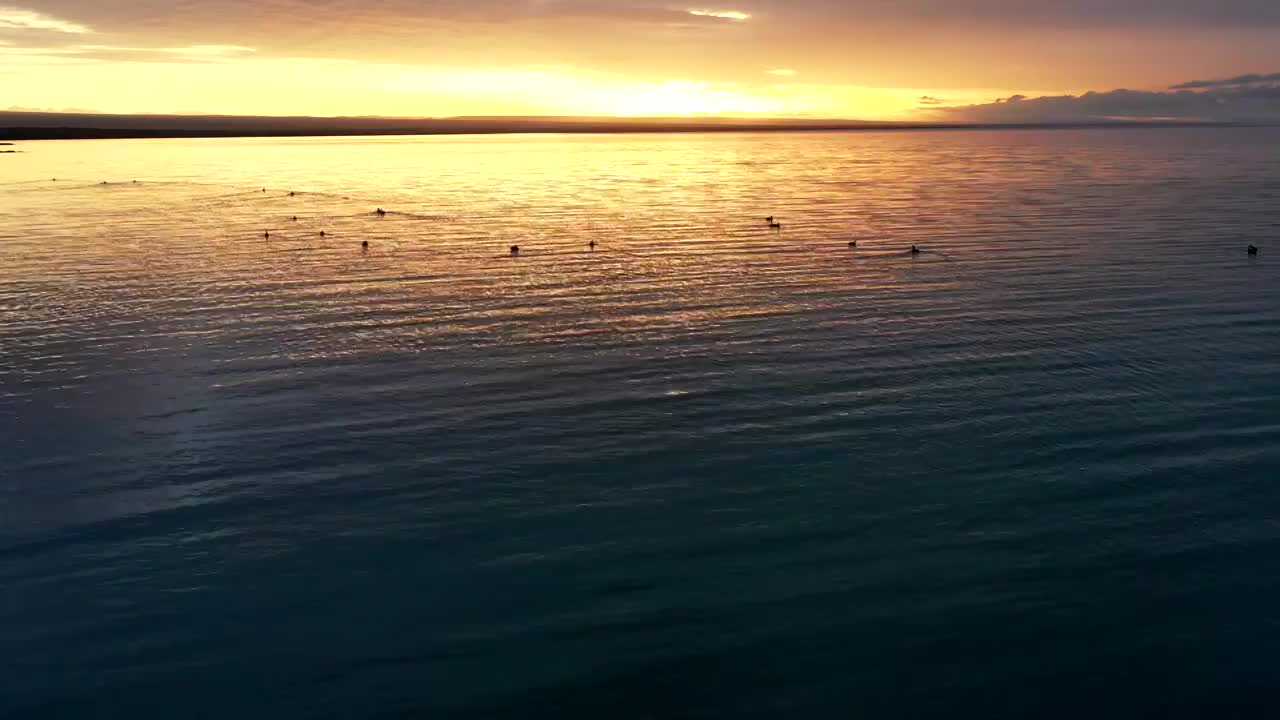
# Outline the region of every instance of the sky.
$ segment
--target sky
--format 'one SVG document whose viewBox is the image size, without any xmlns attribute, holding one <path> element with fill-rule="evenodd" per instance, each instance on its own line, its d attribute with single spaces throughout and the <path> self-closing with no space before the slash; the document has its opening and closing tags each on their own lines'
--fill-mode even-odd
<svg viewBox="0 0 1280 720">
<path fill-rule="evenodd" d="M 129 113 L 433 117 L 513 115 L 669 116 L 710 115 L 984 122 L 1084 121 L 1119 118 L 1172 118 L 1206 120 L 1280 120 L 1280 0 L 706 0 L 133 0 L 0 0 L 0 109 Z"/>
</svg>

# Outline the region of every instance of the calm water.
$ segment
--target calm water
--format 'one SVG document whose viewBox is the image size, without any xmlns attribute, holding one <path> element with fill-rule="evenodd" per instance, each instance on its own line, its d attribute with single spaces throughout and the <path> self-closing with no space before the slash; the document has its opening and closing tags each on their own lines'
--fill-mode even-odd
<svg viewBox="0 0 1280 720">
<path fill-rule="evenodd" d="M 1280 682 L 1280 177 L 1280 130 L 1138 131 L 31 142 L 0 158 L 0 709 L 4 717 L 468 718 L 1029 717 L 1212 712 L 1260 707 Z"/>
</svg>

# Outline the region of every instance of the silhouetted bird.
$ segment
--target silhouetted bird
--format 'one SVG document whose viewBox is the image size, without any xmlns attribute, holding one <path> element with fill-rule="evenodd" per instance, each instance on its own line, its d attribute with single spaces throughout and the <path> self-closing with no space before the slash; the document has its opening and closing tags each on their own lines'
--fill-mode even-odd
<svg viewBox="0 0 1280 720">
<path fill-rule="evenodd" d="M 267 191 L 264 187 L 261 192 L 264 193 L 268 192 Z"/>
<path fill-rule="evenodd" d="M 264 235 L 264 238 L 268 239 L 270 238 L 270 234 L 269 231 L 265 231 L 263 237 Z"/>
<path fill-rule="evenodd" d="M 782 228 L 782 224 L 780 223 L 774 222 L 770 222 L 770 227 L 773 229 L 781 230 Z"/>
<path fill-rule="evenodd" d="M 1259 250 L 1256 246 L 1250 245 L 1248 247 L 1248 254 L 1252 256 L 1256 256 L 1259 254 Z"/>
<path fill-rule="evenodd" d="M 588 244 L 591 251 L 595 251 L 594 250 L 597 244 L 593 239 L 589 244 Z"/>
<path fill-rule="evenodd" d="M 320 231 L 320 237 L 324 238 L 326 235 L 325 231 Z"/>
<path fill-rule="evenodd" d="M 379 216 L 384 216 L 386 215 L 386 211 L 381 208 L 379 208 L 374 212 Z"/>
<path fill-rule="evenodd" d="M 291 220 L 294 222 L 295 222 L 298 220 L 297 216 L 292 216 Z"/>
<path fill-rule="evenodd" d="M 518 245 L 513 245 L 510 249 L 511 256 L 518 256 L 520 252 L 520 249 Z"/>
<path fill-rule="evenodd" d="M 917 246 L 913 245 L 910 252 L 914 256 L 920 254 L 921 251 L 919 250 Z"/>
<path fill-rule="evenodd" d="M 775 216 L 770 216 L 766 218 L 765 217 L 766 222 L 772 224 L 773 224 L 775 220 Z"/>
<path fill-rule="evenodd" d="M 363 241 L 362 244 L 362 248 L 366 250 L 368 249 L 369 245 L 368 241 Z"/>
<path fill-rule="evenodd" d="M 855 241 L 852 241 L 848 242 L 848 247 L 851 248 L 856 248 L 857 246 L 857 242 Z"/>
<path fill-rule="evenodd" d="M 290 197 L 294 197 L 295 196 L 295 192 L 291 191 L 289 194 Z"/>
</svg>

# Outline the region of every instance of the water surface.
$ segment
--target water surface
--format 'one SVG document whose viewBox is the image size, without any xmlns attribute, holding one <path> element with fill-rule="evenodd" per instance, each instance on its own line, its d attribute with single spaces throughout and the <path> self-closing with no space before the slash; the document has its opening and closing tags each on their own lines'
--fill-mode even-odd
<svg viewBox="0 0 1280 720">
<path fill-rule="evenodd" d="M 1270 694 L 1280 653 L 1280 489 L 1280 150 L 1280 130 L 1153 130 L 31 142 L 0 161 L 0 629 L 0 714 L 18 717 L 974 717 L 1246 710 Z"/>
</svg>

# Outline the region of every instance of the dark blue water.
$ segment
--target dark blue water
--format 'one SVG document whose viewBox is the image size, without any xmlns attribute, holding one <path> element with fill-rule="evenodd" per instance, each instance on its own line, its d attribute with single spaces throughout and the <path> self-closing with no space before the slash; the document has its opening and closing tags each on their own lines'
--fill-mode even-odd
<svg viewBox="0 0 1280 720">
<path fill-rule="evenodd" d="M 0 177 L 0 706 L 3 717 L 519 718 L 1196 716 L 1263 713 L 1280 681 L 1280 487 L 1280 137 L 1275 130 L 1129 131 L 63 143 L 29 144 Z M 782 217 L 780 234 L 762 225 L 765 212 Z"/>
</svg>

